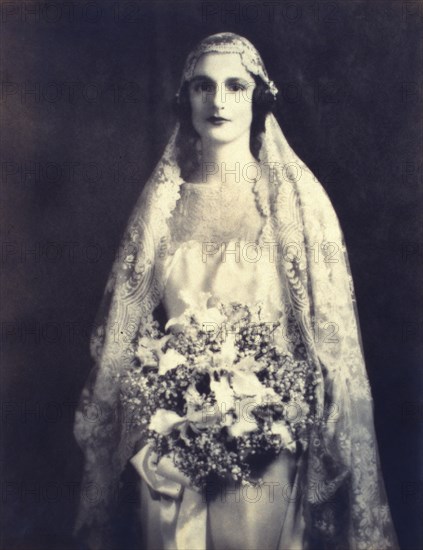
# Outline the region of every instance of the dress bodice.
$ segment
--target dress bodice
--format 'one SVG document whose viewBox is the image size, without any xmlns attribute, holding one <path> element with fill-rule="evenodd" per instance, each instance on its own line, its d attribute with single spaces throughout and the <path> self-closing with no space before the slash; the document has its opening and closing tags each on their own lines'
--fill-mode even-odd
<svg viewBox="0 0 423 550">
<path fill-rule="evenodd" d="M 247 241 L 258 241 L 265 220 L 258 210 L 254 187 L 250 184 L 219 184 L 183 183 L 180 190 L 181 195 L 170 222 L 170 226 L 172 238 L 178 245 L 189 240 L 223 242 L 233 239 L 238 240 L 243 238 Z"/>
<path fill-rule="evenodd" d="M 166 282 L 163 301 L 168 318 L 177 317 L 184 311 L 188 300 L 193 302 L 205 292 L 211 295 L 211 306 L 218 302 L 226 303 L 236 302 L 250 306 L 261 305 L 264 321 L 274 322 L 279 319 L 283 310 L 283 300 L 275 260 L 270 245 L 261 242 L 261 234 L 266 221 L 257 207 L 253 188 L 243 188 L 239 185 L 182 184 L 181 197 L 169 223 L 173 245 L 172 252 L 167 261 L 165 276 Z"/>
</svg>

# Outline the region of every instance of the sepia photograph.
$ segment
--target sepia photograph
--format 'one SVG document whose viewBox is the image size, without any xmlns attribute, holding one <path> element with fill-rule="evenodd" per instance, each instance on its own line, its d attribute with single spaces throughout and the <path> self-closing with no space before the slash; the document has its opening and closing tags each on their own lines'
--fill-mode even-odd
<svg viewBox="0 0 423 550">
<path fill-rule="evenodd" d="M 420 550 L 423 546 L 423 295 L 423 2 L 398 0 L 188 1 L 180 0 L 0 0 L 1 327 L 1 506 L 0 550 Z"/>
</svg>

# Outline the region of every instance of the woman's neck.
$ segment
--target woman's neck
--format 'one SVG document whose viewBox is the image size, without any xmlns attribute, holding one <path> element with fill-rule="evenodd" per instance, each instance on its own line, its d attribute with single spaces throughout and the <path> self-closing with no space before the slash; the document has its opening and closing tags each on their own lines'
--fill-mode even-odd
<svg viewBox="0 0 423 550">
<path fill-rule="evenodd" d="M 257 174 L 257 168 L 258 162 L 251 153 L 249 145 L 249 135 L 248 141 L 242 140 L 238 140 L 222 144 L 211 143 L 203 139 L 202 144 L 201 162 L 200 166 L 191 179 L 195 182 L 206 184 L 234 184 L 254 179 Z"/>
</svg>

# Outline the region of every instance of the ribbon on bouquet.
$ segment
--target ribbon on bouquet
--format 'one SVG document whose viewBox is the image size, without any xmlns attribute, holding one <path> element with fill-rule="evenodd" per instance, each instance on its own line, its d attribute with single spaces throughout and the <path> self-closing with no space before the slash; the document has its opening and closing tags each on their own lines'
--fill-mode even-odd
<svg viewBox="0 0 423 550">
<path fill-rule="evenodd" d="M 207 505 L 201 493 L 191 489 L 186 485 L 179 482 L 176 478 L 183 479 L 183 474 L 176 473 L 171 457 L 164 457 L 158 463 L 157 455 L 152 449 L 151 445 L 146 444 L 130 461 L 149 488 L 160 495 L 160 519 L 164 550 L 206 550 Z M 164 476 L 157 472 L 162 472 Z"/>
</svg>

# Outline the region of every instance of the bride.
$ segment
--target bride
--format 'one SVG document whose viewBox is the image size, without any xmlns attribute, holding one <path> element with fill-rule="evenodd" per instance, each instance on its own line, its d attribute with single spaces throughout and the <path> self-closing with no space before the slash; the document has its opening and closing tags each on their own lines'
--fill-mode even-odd
<svg viewBox="0 0 423 550">
<path fill-rule="evenodd" d="M 76 530 L 91 548 L 107 548 L 112 517 L 118 501 L 119 479 L 129 460 L 139 475 L 142 548 L 225 550 L 266 548 L 271 550 L 318 549 L 385 549 L 398 548 L 384 489 L 373 424 L 372 400 L 363 359 L 351 277 L 341 231 L 329 199 L 313 175 L 290 148 L 272 112 L 277 92 L 257 51 L 249 41 L 230 32 L 208 36 L 188 55 L 176 100 L 178 120 L 168 144 L 135 207 L 109 280 L 91 347 L 96 364 L 84 389 L 76 417 L 75 434 L 86 455 L 85 472 Z M 157 319 L 168 334 L 186 331 L 182 319 L 191 307 L 203 311 L 202 323 L 209 322 L 216 307 L 232 303 L 260 311 L 260 321 L 278 328 L 271 334 L 278 347 L 298 360 L 306 358 L 313 371 L 313 412 L 302 435 L 292 438 L 275 454 L 260 453 L 250 468 L 257 482 L 252 485 L 227 477 L 199 492 L 172 453 L 159 457 L 138 426 L 128 420 L 123 381 L 137 354 L 137 346 Z M 95 488 L 96 499 L 83 498 L 86 487 Z"/>
</svg>

